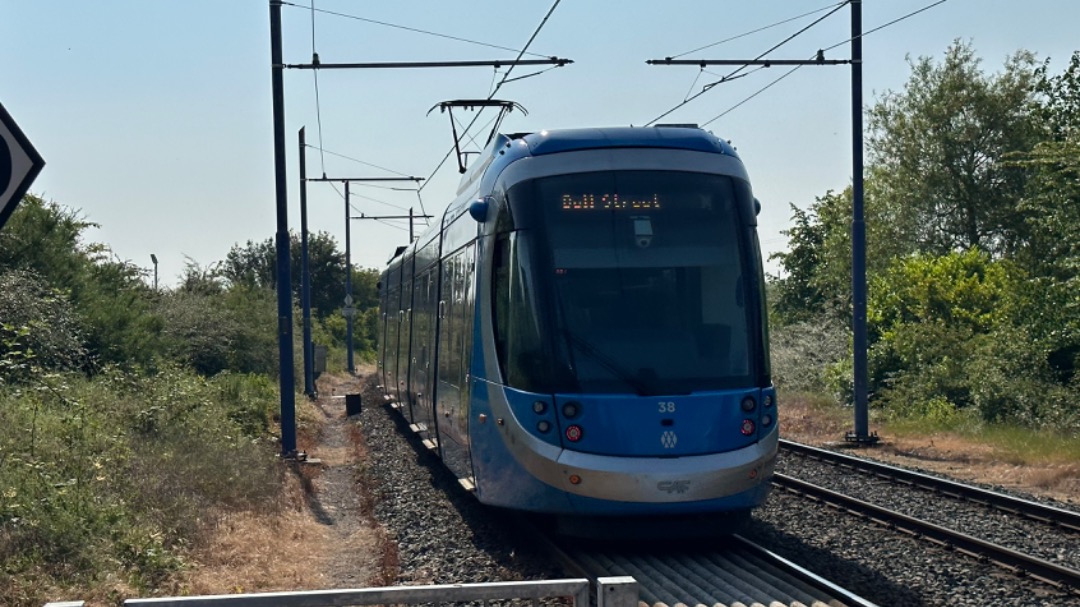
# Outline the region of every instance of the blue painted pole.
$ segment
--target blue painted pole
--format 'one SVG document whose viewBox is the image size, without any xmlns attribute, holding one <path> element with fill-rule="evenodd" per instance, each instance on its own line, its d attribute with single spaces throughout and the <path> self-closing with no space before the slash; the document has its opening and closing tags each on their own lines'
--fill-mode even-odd
<svg viewBox="0 0 1080 607">
<path fill-rule="evenodd" d="M 302 279 L 301 292 L 303 327 L 304 380 L 305 384 L 304 393 L 309 397 L 314 397 L 316 393 L 314 381 L 314 368 L 311 317 L 311 293 L 308 248 L 306 157 L 305 128 L 299 129 L 299 138 L 300 205 L 301 213 L 301 269 Z"/>
<path fill-rule="evenodd" d="M 282 457 L 294 457 L 296 452 L 295 399 L 293 351 L 291 282 L 290 271 L 288 221 L 283 77 L 281 13 L 282 0 L 270 0 L 272 87 L 277 227 L 276 237 L 279 359 L 279 374 L 281 409 Z"/>
<path fill-rule="evenodd" d="M 351 281 L 351 251 L 350 228 L 351 221 L 350 212 L 350 186 L 349 181 L 345 181 L 344 186 L 345 210 L 345 232 L 346 290 L 344 311 L 346 316 L 346 323 L 347 371 L 351 374 L 355 372 L 353 346 L 353 319 L 354 312 Z"/>
<path fill-rule="evenodd" d="M 852 106 L 853 146 L 853 211 L 851 228 L 852 238 L 853 341 L 854 433 L 853 440 L 858 443 L 871 442 L 868 425 L 867 339 L 866 233 L 864 215 L 862 61 L 862 0 L 851 0 Z"/>
</svg>

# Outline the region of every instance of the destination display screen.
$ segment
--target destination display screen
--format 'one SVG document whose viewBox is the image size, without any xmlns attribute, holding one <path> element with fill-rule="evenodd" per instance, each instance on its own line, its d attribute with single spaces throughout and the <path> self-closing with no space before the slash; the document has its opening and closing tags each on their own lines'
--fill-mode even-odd
<svg viewBox="0 0 1080 607">
<path fill-rule="evenodd" d="M 592 211 L 648 210 L 661 209 L 661 200 L 658 193 L 634 196 L 605 193 L 583 193 L 581 194 L 561 194 L 561 209 L 565 211 Z"/>
</svg>

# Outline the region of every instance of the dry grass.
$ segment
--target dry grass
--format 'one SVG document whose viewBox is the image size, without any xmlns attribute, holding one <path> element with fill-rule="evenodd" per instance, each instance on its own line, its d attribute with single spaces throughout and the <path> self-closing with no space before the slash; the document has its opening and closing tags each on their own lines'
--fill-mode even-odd
<svg viewBox="0 0 1080 607">
<path fill-rule="evenodd" d="M 185 573 L 176 590 L 183 594 L 222 594 L 387 585 L 395 582 L 397 574 L 397 547 L 372 517 L 372 498 L 364 488 L 362 476 L 351 488 L 362 505 L 360 511 L 361 525 L 345 535 L 337 527 L 320 523 L 308 507 L 308 496 L 325 490 L 323 469 L 333 466 L 358 466 L 363 471 L 363 462 L 368 455 L 360 433 L 354 424 L 348 427 L 348 445 L 331 447 L 321 444 L 322 432 L 330 421 L 343 416 L 344 402 L 334 397 L 359 389 L 358 379 L 344 375 L 323 375 L 319 381 L 320 398 L 317 404 L 302 398 L 297 400 L 298 448 L 321 461 L 319 465 L 297 465 L 287 477 L 284 511 L 268 515 L 247 514 L 229 517 L 220 527 L 211 543 L 191 558 L 197 564 Z"/>
<path fill-rule="evenodd" d="M 778 411 L 781 433 L 784 438 L 809 444 L 821 444 L 839 440 L 851 427 L 850 419 L 843 410 L 814 396 L 798 393 L 781 396 L 778 400 Z"/>
<path fill-rule="evenodd" d="M 289 511 L 270 517 L 246 514 L 235 516 L 219 527 L 219 532 L 209 546 L 198 555 L 199 565 L 188 573 L 180 586 L 181 594 L 223 594 L 323 588 L 329 585 L 321 572 L 331 534 L 329 528 L 317 523 L 305 512 Z"/>
<path fill-rule="evenodd" d="M 985 440 L 949 431 L 918 432 L 877 422 L 871 419 L 871 430 L 879 433 L 882 439 L 877 448 L 860 451 L 859 455 L 932 471 L 962 480 L 992 484 L 1055 498 L 1067 503 L 1080 504 L 1080 464 L 1038 453 L 1023 453 L 996 443 L 990 438 Z M 780 399 L 780 425 L 782 437 L 811 445 L 828 446 L 843 444 L 844 434 L 852 429 L 852 411 L 812 397 L 795 394 Z"/>
</svg>

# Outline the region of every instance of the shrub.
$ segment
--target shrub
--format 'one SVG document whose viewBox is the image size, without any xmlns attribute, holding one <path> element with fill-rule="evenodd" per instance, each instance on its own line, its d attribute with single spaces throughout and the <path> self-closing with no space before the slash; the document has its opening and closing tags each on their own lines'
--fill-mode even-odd
<svg viewBox="0 0 1080 607">
<path fill-rule="evenodd" d="M 84 367 L 87 361 L 87 354 L 82 341 L 82 334 L 76 314 L 69 301 L 60 293 L 50 288 L 41 277 L 32 271 L 15 270 L 0 273 L 0 356 L 10 361 L 0 371 L 0 381 L 25 380 L 29 371 L 29 364 L 15 365 L 32 361 L 37 366 L 51 370 L 74 370 Z"/>
<path fill-rule="evenodd" d="M 187 548 L 204 540 L 220 515 L 232 511 L 280 507 L 281 474 L 266 426 L 277 396 L 266 378 L 224 375 L 211 382 L 191 372 L 168 366 L 153 378 L 110 367 L 91 380 L 79 375 L 42 375 L 34 385 L 0 390 L 0 596 L 18 596 L 23 604 L 41 604 L 44 598 L 26 589 L 21 580 L 37 576 L 36 588 L 73 585 L 89 587 L 119 573 L 141 591 L 153 590 L 183 565 Z"/>
</svg>

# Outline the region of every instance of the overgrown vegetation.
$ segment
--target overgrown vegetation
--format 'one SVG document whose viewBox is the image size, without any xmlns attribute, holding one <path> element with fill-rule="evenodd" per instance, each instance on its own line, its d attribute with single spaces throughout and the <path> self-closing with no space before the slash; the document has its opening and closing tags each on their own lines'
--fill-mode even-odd
<svg viewBox="0 0 1080 607">
<path fill-rule="evenodd" d="M 154 290 L 141 269 L 112 255 L 106 246 L 83 242 L 83 234 L 92 224 L 67 207 L 27 195 L 0 234 L 0 595 L 8 605 L 36 605 L 63 597 L 114 599 L 176 590 L 177 575 L 208 540 L 219 520 L 233 513 L 273 513 L 282 507 L 282 470 L 277 461 L 278 360 L 276 295 L 265 243 L 235 246 L 226 261 L 202 267 L 190 262 L 178 287 Z M 324 232 L 312 239 L 314 324 L 316 336 L 344 366 L 344 321 L 335 302 L 344 300 L 344 257 Z M 374 318 L 376 272 L 353 271 L 354 295 L 364 318 Z M 361 357 L 370 356 L 374 325 L 363 320 L 356 325 L 354 344 Z M 302 372 L 301 350 L 297 342 L 296 373 Z M 294 335 L 301 338 L 299 310 Z"/>
<path fill-rule="evenodd" d="M 882 419 L 983 433 L 1009 434 L 1004 428 L 1038 429 L 1074 442 L 1080 434 L 1080 288 L 1080 52 L 1074 54 L 1063 73 L 1054 75 L 1025 51 L 1012 56 L 998 74 L 984 74 L 972 46 L 957 41 L 940 62 L 925 57 L 911 62 L 911 76 L 902 91 L 886 93 L 868 110 L 866 204 L 869 291 L 868 316 L 870 402 Z M 804 209 L 794 208 L 788 251 L 775 256 L 784 272 L 773 280 L 774 355 L 778 384 L 790 390 L 833 394 L 840 402 L 851 402 L 850 316 L 851 190 L 827 192 Z"/>
</svg>

